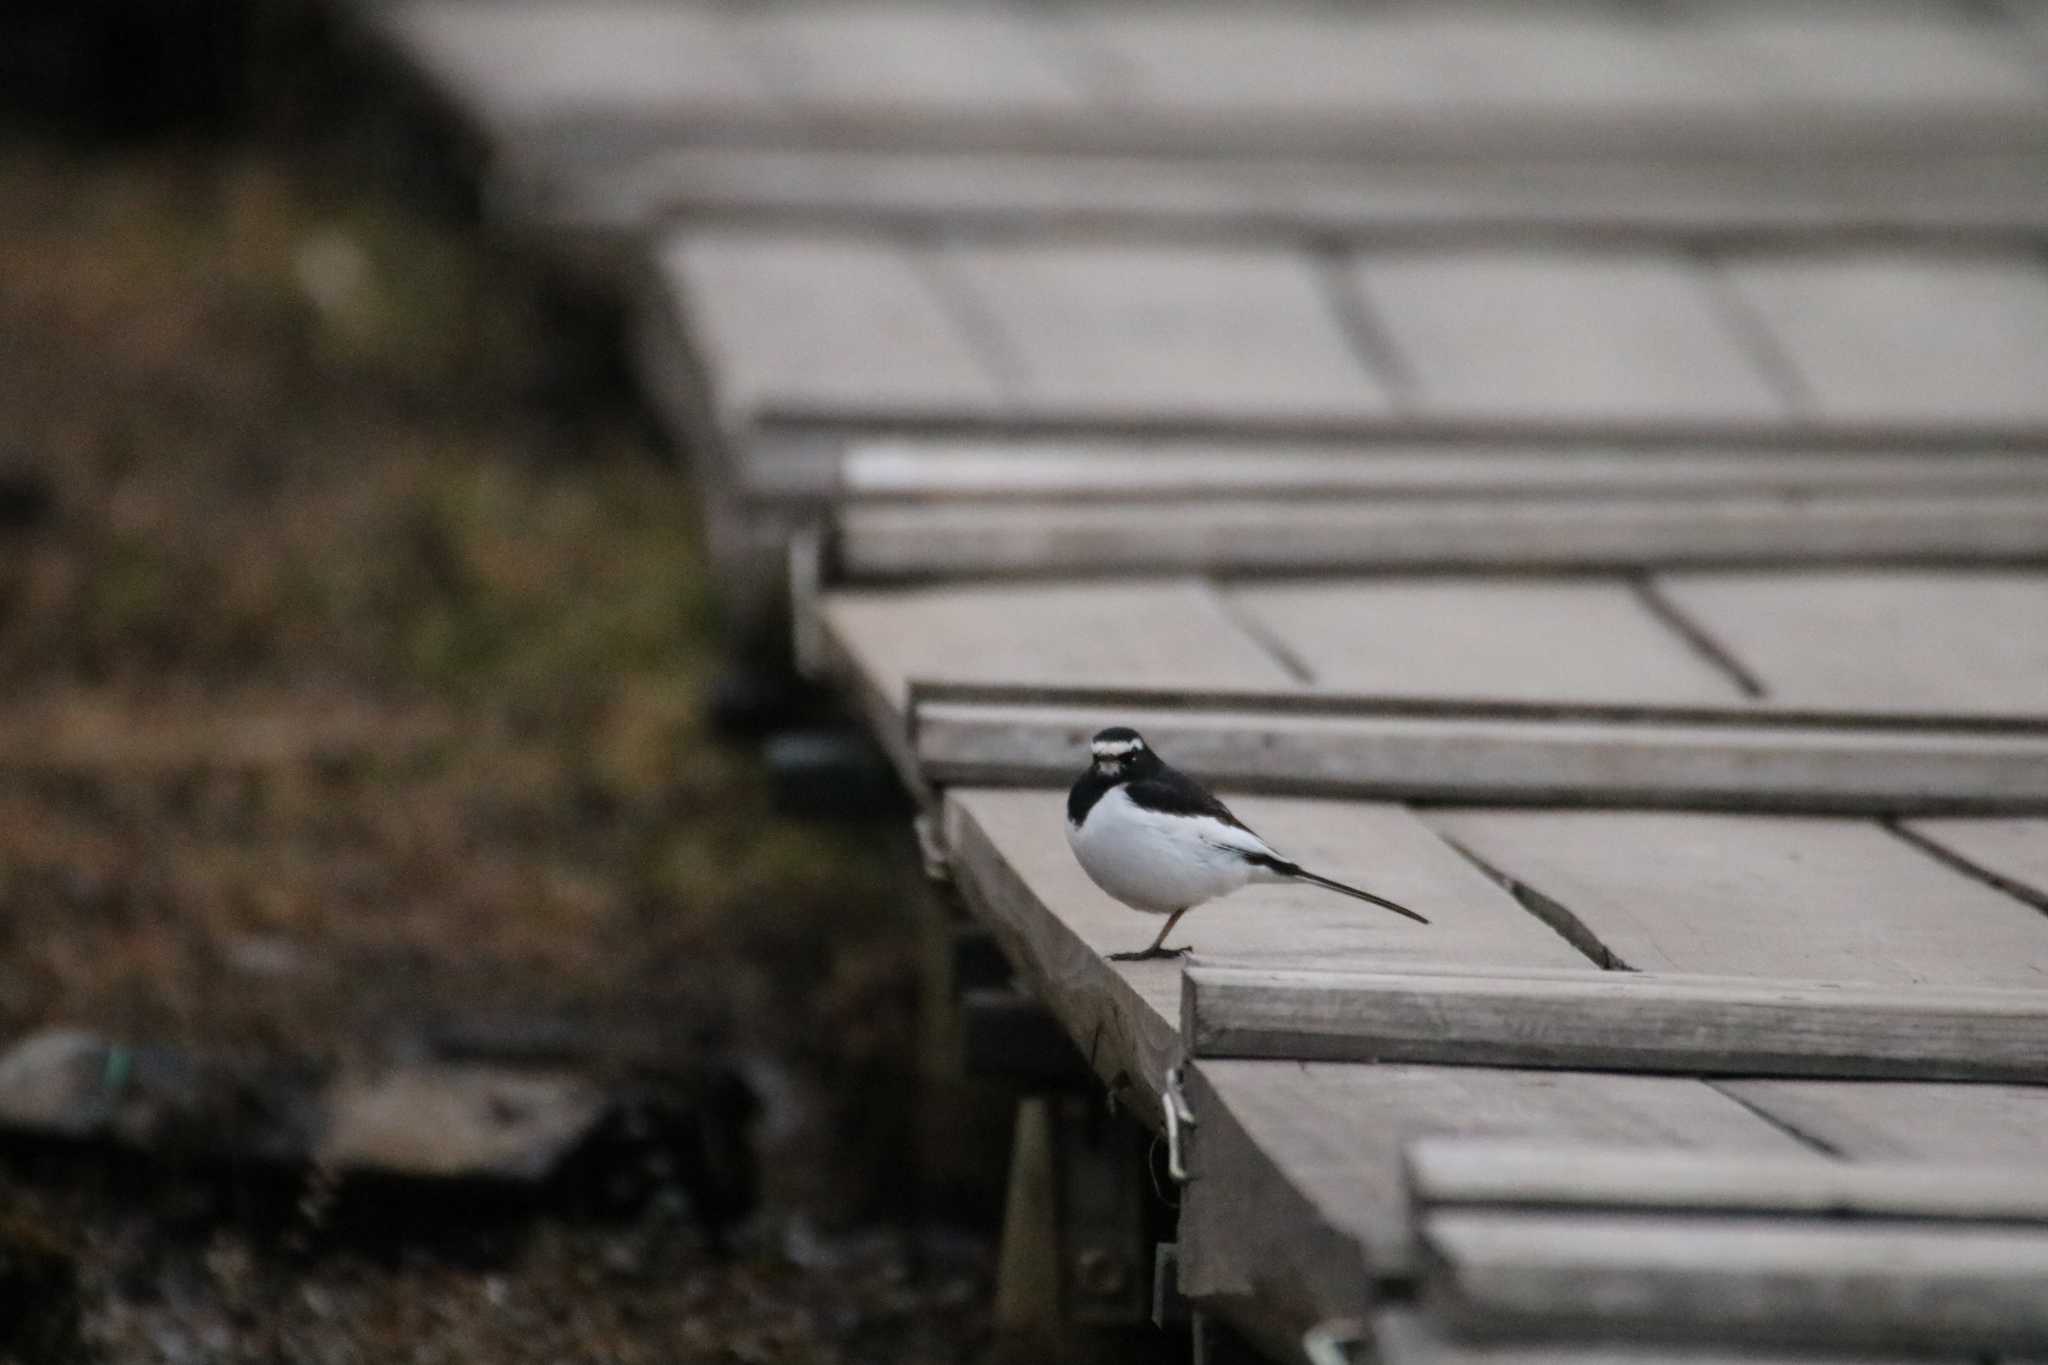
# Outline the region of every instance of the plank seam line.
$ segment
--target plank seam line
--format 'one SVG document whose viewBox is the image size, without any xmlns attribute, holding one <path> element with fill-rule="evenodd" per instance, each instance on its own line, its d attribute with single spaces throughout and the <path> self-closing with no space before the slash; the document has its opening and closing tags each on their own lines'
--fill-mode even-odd
<svg viewBox="0 0 2048 1365">
<path fill-rule="evenodd" d="M 1666 595 L 1651 574 L 1640 574 L 1631 577 L 1629 585 L 1641 606 L 1660 623 L 1677 634 L 1695 655 L 1724 675 L 1746 699 L 1763 699 L 1768 692 L 1760 678 Z"/>
<path fill-rule="evenodd" d="M 1702 250 L 1688 252 L 1688 264 L 1708 304 L 1720 318 L 1735 344 L 1791 416 L 1816 413 L 1820 405 L 1818 398 L 1804 374 L 1762 316 L 1722 267 L 1719 257 Z"/>
<path fill-rule="evenodd" d="M 909 266 L 959 332 L 967 346 L 1008 401 L 1020 401 L 1029 389 L 1029 365 L 995 311 L 971 282 L 953 255 L 954 247 L 936 229 L 911 235 L 902 253 Z"/>
<path fill-rule="evenodd" d="M 1745 1110 L 1773 1128 L 1829 1157 L 1841 1158 L 1845 1155 L 1842 1149 L 1817 1135 L 1807 1131 L 1763 1105 L 1729 1089 L 1726 1083 L 1715 1079 L 1701 1078 L 1704 1085 Z"/>
<path fill-rule="evenodd" d="M 1522 907 L 1604 971 L 1636 971 L 1599 939 L 1590 926 L 1562 903 L 1544 894 L 1481 858 L 1469 847 L 1439 830 L 1432 830 L 1442 842 L 1514 898 Z"/>
<path fill-rule="evenodd" d="M 1233 626 L 1279 666 L 1297 683 L 1312 686 L 1316 680 L 1314 672 L 1307 662 L 1227 587 L 1210 578 L 1203 578 L 1201 582 L 1212 601 Z"/>
<path fill-rule="evenodd" d="M 2048 892 L 2007 877 L 1977 862 L 1930 837 L 1910 828 L 1897 817 L 1886 817 L 1877 822 L 1889 833 L 1918 851 L 1960 874 L 1995 889 L 2042 913 L 2048 913 Z"/>
<path fill-rule="evenodd" d="M 1373 306 L 1362 283 L 1354 278 L 1355 257 L 1341 248 L 1328 246 L 1310 252 L 1310 262 L 1329 312 L 1360 368 L 1383 384 L 1394 411 L 1404 413 L 1412 409 L 1420 387 L 1416 371 Z"/>
</svg>

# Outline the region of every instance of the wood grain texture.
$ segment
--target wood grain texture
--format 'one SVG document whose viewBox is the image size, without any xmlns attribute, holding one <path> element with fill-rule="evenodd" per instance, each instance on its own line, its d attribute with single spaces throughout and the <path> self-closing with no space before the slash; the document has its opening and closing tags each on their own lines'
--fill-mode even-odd
<svg viewBox="0 0 2048 1365">
<path fill-rule="evenodd" d="M 1403 395 L 1421 411 L 1464 418 L 1758 423 L 1777 418 L 1787 409 L 1773 378 L 1743 346 L 1710 296 L 1698 269 L 1675 255 L 1503 248 L 1460 252 L 1370 253 L 1359 260 L 1352 276 L 1406 364 L 1412 388 Z"/>
<path fill-rule="evenodd" d="M 1178 422 L 1272 418 L 1306 422 L 1367 418 L 1386 409 L 1381 383 L 1354 355 L 1304 255 L 1281 250 L 1134 244 L 998 244 L 961 245 L 944 253 L 949 275 L 990 321 L 1016 365 L 1022 400 L 1034 412 L 1116 419 L 1168 413 Z"/>
<path fill-rule="evenodd" d="M 1256 970 L 1198 962 L 1189 967 L 1182 996 L 1182 1034 L 1193 1055 L 1656 1072 L 1703 1075 L 1926 1079 L 2048 1084 L 2048 996 L 2038 991 L 1968 991 L 1771 980 L 1588 972 L 1579 976 Z"/>
<path fill-rule="evenodd" d="M 1586 493 L 1682 497 L 1752 492 L 1861 494 L 1910 493 L 1920 499 L 1969 493 L 2036 495 L 2048 490 L 2048 456 L 2027 451 L 1945 446 L 1931 452 L 1787 447 L 1763 449 L 1573 443 L 1555 448 L 1509 443 L 1295 442 L 1204 437 L 1121 439 L 1075 437 L 863 436 L 845 442 L 835 492 L 859 500 L 1074 502 L 1083 505 L 1103 497 L 1188 503 L 1206 495 L 1233 502 L 1253 494 L 1294 498 L 1305 511 L 1329 496 L 1379 494 L 1488 496 Z"/>
<path fill-rule="evenodd" d="M 1588 487 L 1578 497 L 1325 497 L 1282 500 L 1263 495 L 1188 501 L 1175 497 L 906 505 L 897 503 L 843 504 L 835 514 L 841 566 L 852 578 L 882 581 L 960 576 L 1036 576 L 1090 572 L 1336 573 L 1380 569 L 1653 569 L 1859 562 L 1881 559 L 2003 562 L 2048 553 L 2048 497 L 2036 490 L 1966 495 L 1941 492 L 1869 495 L 1742 493 L 1719 497 L 1610 497 Z M 1260 466 L 1247 459 L 1246 477 Z"/>
<path fill-rule="evenodd" d="M 1715 1082 L 1716 1088 L 1759 1110 L 1811 1142 L 1854 1160 L 1923 1160 L 2048 1169 L 2048 1090 L 2038 1087 L 1890 1082 L 1732 1080 Z"/>
<path fill-rule="evenodd" d="M 1870 709 L 1973 713 L 2038 714 L 2048 702 L 2048 576 L 2026 571 L 1933 571 L 1842 569 L 1790 574 L 1667 575 L 1658 582 L 1667 599 L 1761 680 L 1772 703 L 1795 706 L 1819 703 Z"/>
<path fill-rule="evenodd" d="M 1795 1220 L 1466 1212 L 1432 1213 L 1422 1233 L 1441 1269 L 1429 1281 L 1426 1303 L 1473 1335 L 1592 1337 L 1640 1343 L 1651 1340 L 1946 1352 L 2027 1349 L 2048 1340 L 2048 1232 L 2031 1228 Z"/>
<path fill-rule="evenodd" d="M 1759 256 L 1727 263 L 1728 277 L 1797 371 L 1818 416 L 1874 426 L 1918 423 L 2043 429 L 2048 414 L 2048 267 L 2038 255 L 1952 256 L 1875 250 L 1828 255 Z"/>
<path fill-rule="evenodd" d="M 1315 1250 L 1317 1241 L 1297 1238 L 1285 1220 L 1291 1211 L 1224 1202 L 1231 1216 L 1211 1218 L 1198 1207 L 1212 1195 L 1223 1202 L 1241 1177 L 1237 1166 L 1210 1165 L 1209 1124 L 1233 1126 L 1243 1136 L 1250 1159 L 1276 1173 L 1316 1211 L 1308 1226 L 1355 1248 L 1375 1276 L 1400 1278 L 1419 1269 L 1402 1162 L 1406 1144 L 1429 1135 L 1486 1135 L 1666 1148 L 1725 1150 L 1800 1158 L 1811 1150 L 1701 1082 L 1677 1078 L 1391 1064 L 1374 1066 L 1205 1059 L 1189 1067 L 1189 1098 L 1199 1121 L 1194 1142 L 1195 1182 L 1188 1186 L 1184 1236 L 1198 1226 L 1197 1241 L 1183 1246 L 1184 1264 L 1197 1265 L 1212 1254 L 1233 1265 L 1229 1247 L 1201 1244 L 1203 1234 Z M 1255 1289 L 1266 1282 L 1255 1262 L 1242 1272 Z M 1277 1262 L 1269 1272 L 1277 1282 L 1295 1271 Z M 1333 1311 L 1358 1311 L 1356 1300 Z"/>
<path fill-rule="evenodd" d="M 1669 1212 L 2029 1223 L 2048 1224 L 2048 1176 L 2038 1164 L 1998 1164 L 1891 1160 L 1815 1163 L 1810 1158 L 1547 1143 L 1524 1140 L 1432 1137 L 1410 1145 L 1407 1155 L 1410 1187 L 1418 1206 Z"/>
<path fill-rule="evenodd" d="M 1238 608 L 1307 667 L 1315 686 L 1364 694 L 1583 702 L 1734 703 L 1743 695 L 1725 674 L 1700 657 L 1682 637 L 1649 612 L 1625 581 L 1592 579 L 1531 581 L 1465 576 L 1454 578 L 1381 580 L 1339 579 L 1269 586 L 1247 585 L 1227 590 Z"/>
<path fill-rule="evenodd" d="M 2048 918 L 2005 894 L 1948 868 L 1872 823 L 1850 820 L 1630 812 L 1445 811 L 1429 814 L 1430 823 L 1472 853 L 1555 904 L 1621 962 L 1642 972 L 1683 972 L 1924 986 L 2039 988 L 2048 972 Z"/>
</svg>

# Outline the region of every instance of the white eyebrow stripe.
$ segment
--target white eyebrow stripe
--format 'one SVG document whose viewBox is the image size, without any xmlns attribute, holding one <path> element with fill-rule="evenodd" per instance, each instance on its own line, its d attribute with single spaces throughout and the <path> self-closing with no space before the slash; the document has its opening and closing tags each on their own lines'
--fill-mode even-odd
<svg viewBox="0 0 2048 1365">
<path fill-rule="evenodd" d="M 1118 757 L 1143 749 L 1142 741 L 1132 740 L 1130 741 L 1111 741 L 1097 742 L 1091 745 L 1092 751 L 1097 757 Z"/>
</svg>

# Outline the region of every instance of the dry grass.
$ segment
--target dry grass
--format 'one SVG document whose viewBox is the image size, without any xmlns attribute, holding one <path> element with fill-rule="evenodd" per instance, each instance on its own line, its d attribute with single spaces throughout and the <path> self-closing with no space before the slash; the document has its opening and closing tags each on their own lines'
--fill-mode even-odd
<svg viewBox="0 0 2048 1365">
<path fill-rule="evenodd" d="M 586 382 L 594 366 L 532 278 L 458 228 L 411 213 L 397 198 L 264 152 L 151 151 L 95 161 L 19 143 L 0 156 L 0 473 L 51 491 L 49 515 L 0 541 L 0 1030 L 62 1022 L 203 1047 L 351 1062 L 373 1059 L 454 1012 L 567 1019 L 605 1050 L 636 1060 L 709 1030 L 830 1076 L 902 1064 L 911 1034 L 901 870 L 867 833 L 776 819 L 754 762 L 705 733 L 703 694 L 719 648 L 688 484 L 661 460 L 624 393 Z"/>
</svg>

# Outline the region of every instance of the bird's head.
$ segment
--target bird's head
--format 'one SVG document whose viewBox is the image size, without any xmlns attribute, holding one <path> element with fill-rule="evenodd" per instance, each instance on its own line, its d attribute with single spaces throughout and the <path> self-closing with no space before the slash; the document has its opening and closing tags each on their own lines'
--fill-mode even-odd
<svg viewBox="0 0 2048 1365">
<path fill-rule="evenodd" d="M 1145 775 L 1159 766 L 1160 761 L 1140 734 L 1131 728 L 1119 726 L 1103 729 L 1089 741 L 1094 772 L 1113 780 L 1124 780 Z"/>
</svg>

